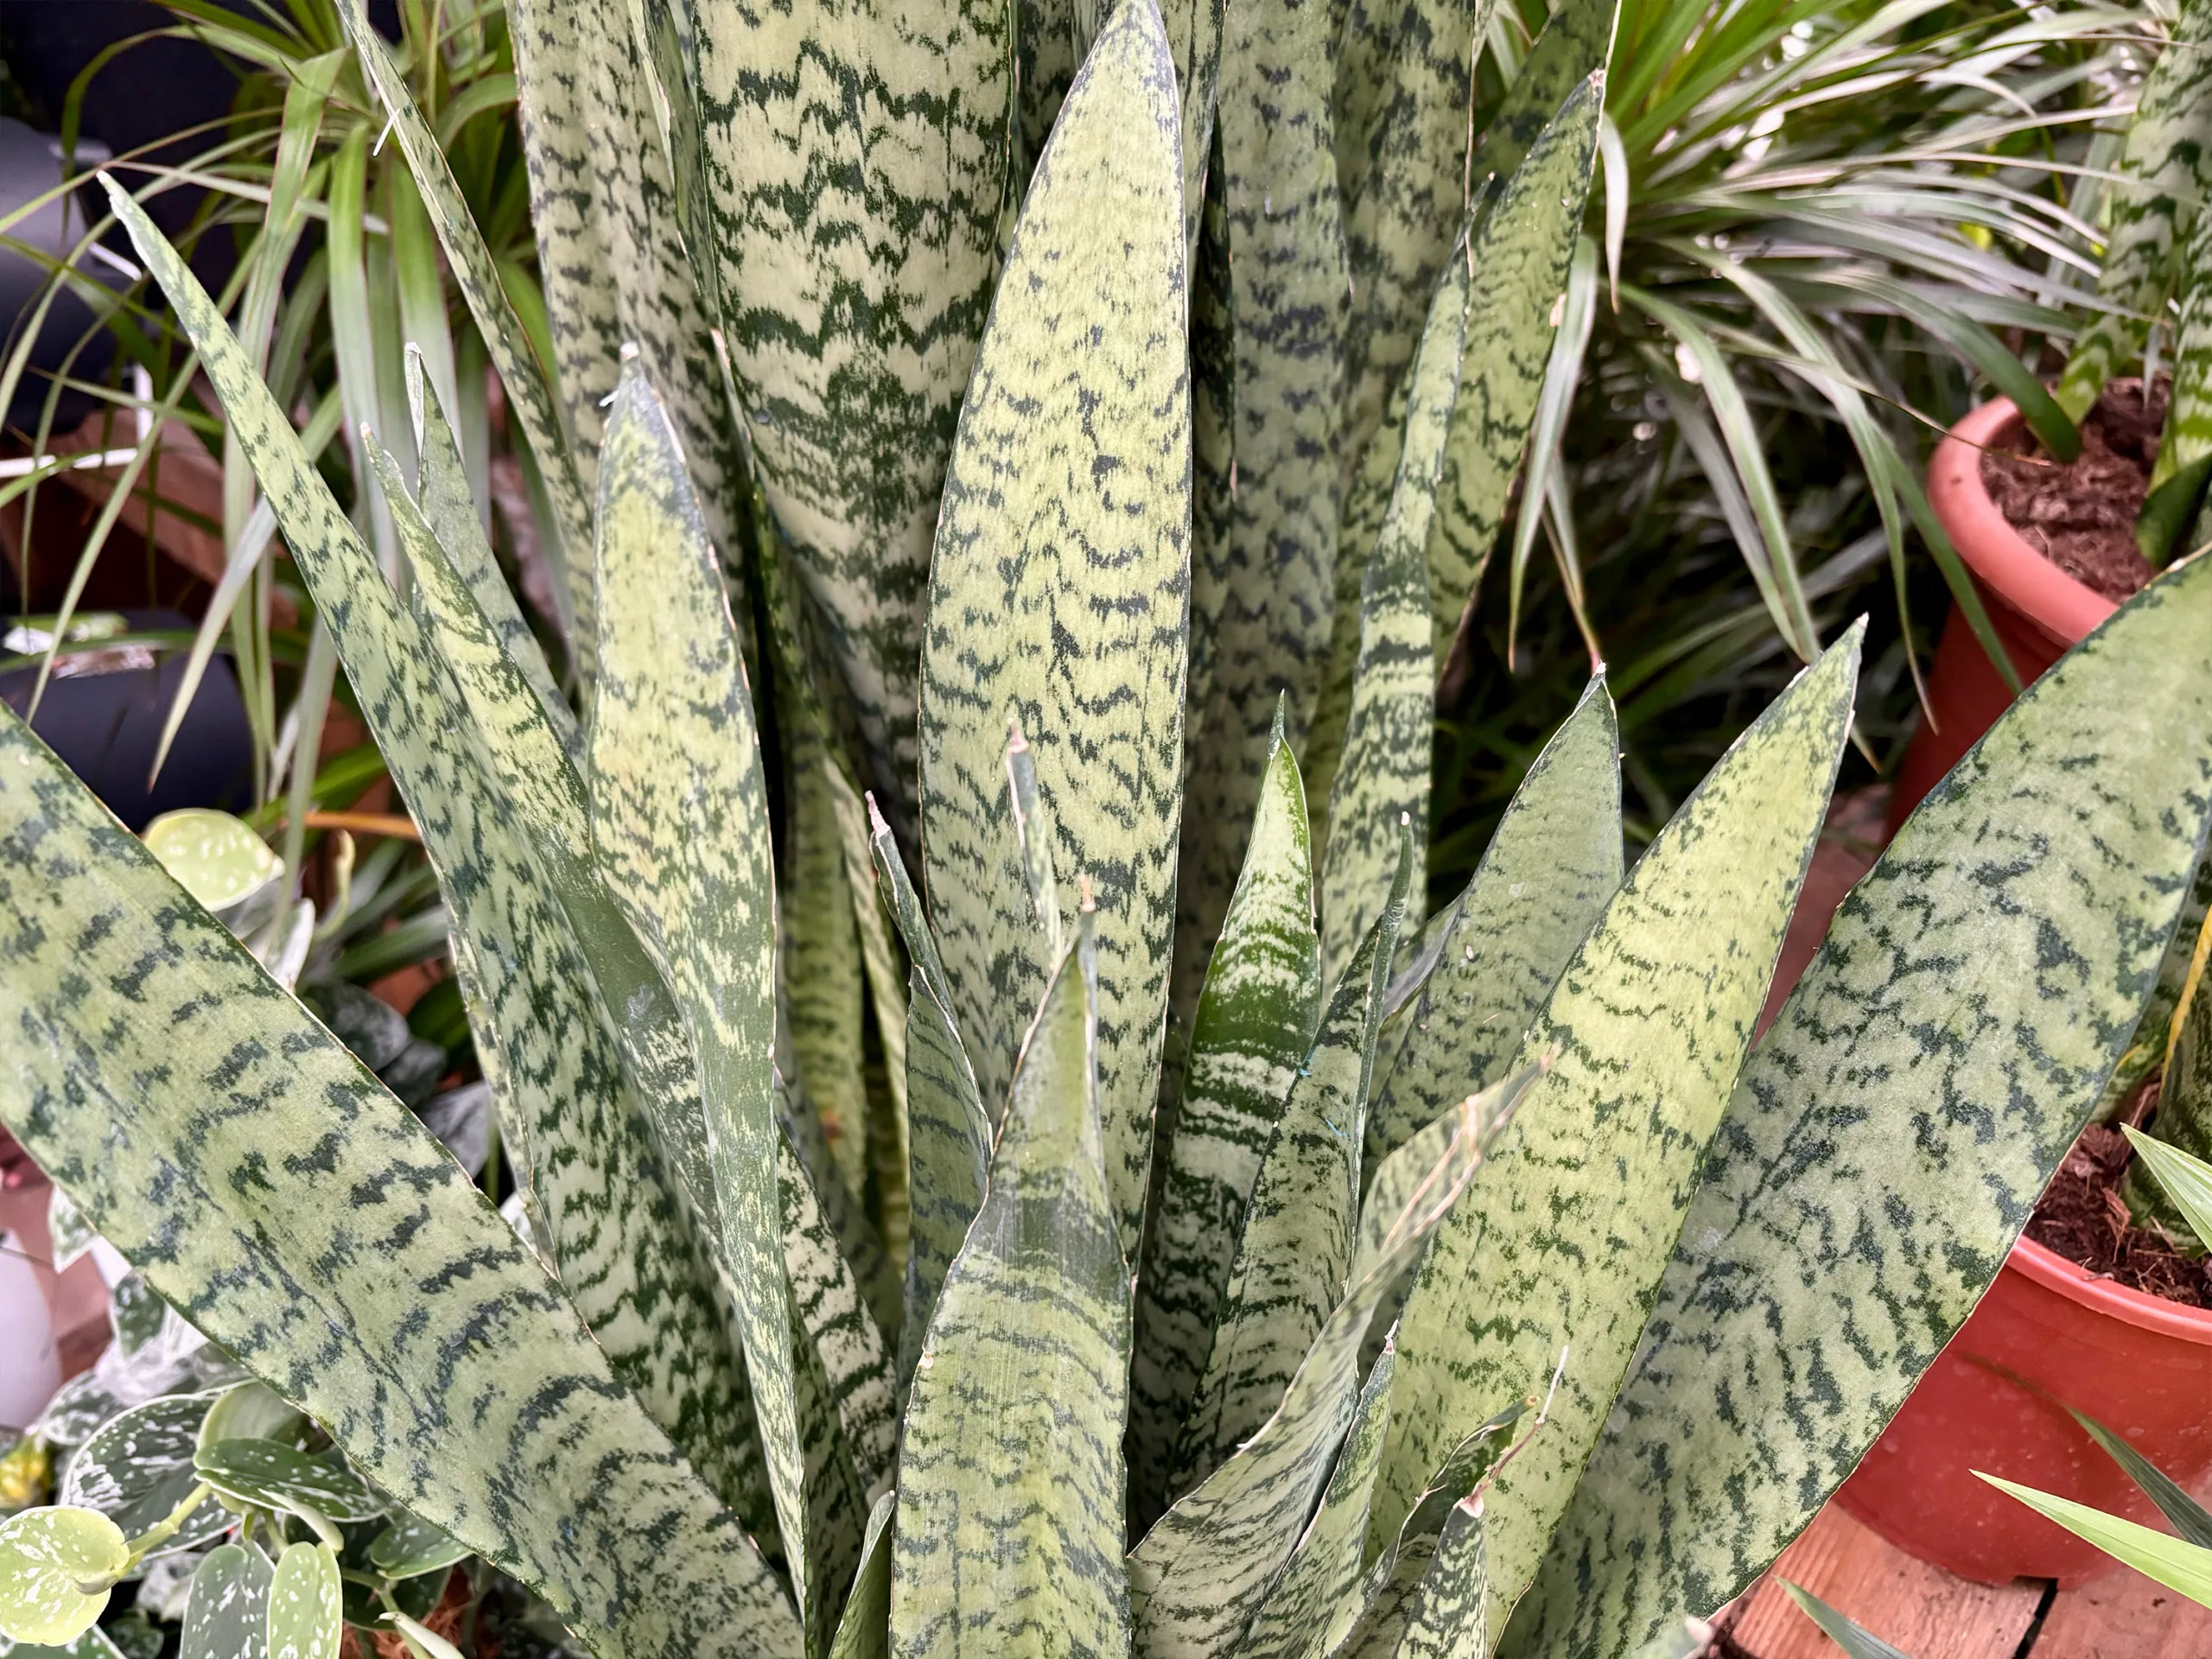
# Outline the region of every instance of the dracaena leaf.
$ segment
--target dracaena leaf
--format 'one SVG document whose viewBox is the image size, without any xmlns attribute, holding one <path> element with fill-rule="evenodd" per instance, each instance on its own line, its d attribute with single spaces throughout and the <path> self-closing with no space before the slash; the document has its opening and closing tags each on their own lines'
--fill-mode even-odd
<svg viewBox="0 0 2212 1659">
<path fill-rule="evenodd" d="M 1916 811 L 1837 913 L 1821 950 L 1739 1080 L 1656 1300 L 1644 1355 L 1621 1395 L 1622 1433 L 1601 1441 L 1539 1581 L 1504 1640 L 1508 1653 L 1592 1655 L 1630 1648 L 1683 1608 L 1704 1614 L 1763 1570 L 1847 1472 L 1994 1277 L 2044 1183 L 2094 1106 L 2156 976 L 2201 848 L 2212 781 L 2212 574 L 2202 560 L 2154 583 L 2026 693 Z M 1923 1264 L 1908 1287 L 1880 1264 L 1902 1259 Z M 1786 1216 L 1771 1201 L 1783 1182 L 1792 1195 Z M 1608 1565 L 1634 1556 L 1633 1575 Z"/>
<path fill-rule="evenodd" d="M 1568 1354 L 1547 1427 L 1499 1478 L 1488 1529 L 1490 1621 L 1497 1628 L 1533 1574 L 1608 1414 L 1694 1190 L 1703 1151 L 1732 1091 L 1827 802 L 1850 721 L 1860 629 L 1851 633 L 1777 701 L 1725 756 L 1638 863 L 1569 964 L 1522 1051 L 1530 1058 L 1557 1050 L 1552 1069 L 1530 1086 L 1486 1173 L 1483 1193 L 1441 1229 L 1407 1304 L 1401 1329 L 1398 1396 L 1370 1539 L 1377 1543 L 1396 1528 L 1446 1450 L 1506 1400 L 1524 1392 Z"/>
<path fill-rule="evenodd" d="M 1027 195 L 962 414 L 937 531 L 921 698 L 921 780 L 926 882 L 957 1023 L 988 1104 L 1003 1097 L 1024 1012 L 1035 1005 L 1047 969 L 1007 812 L 1003 751 L 1010 715 L 1027 735 L 1054 823 L 1064 934 L 1081 883 L 1096 893 L 1101 991 L 1099 1075 L 1108 1160 L 1125 1248 L 1135 1249 L 1147 1187 L 1173 920 L 1188 588 L 1190 404 L 1184 345 L 1185 275 L 1175 77 L 1154 0 L 1117 8 L 1074 85 Z"/>
</svg>

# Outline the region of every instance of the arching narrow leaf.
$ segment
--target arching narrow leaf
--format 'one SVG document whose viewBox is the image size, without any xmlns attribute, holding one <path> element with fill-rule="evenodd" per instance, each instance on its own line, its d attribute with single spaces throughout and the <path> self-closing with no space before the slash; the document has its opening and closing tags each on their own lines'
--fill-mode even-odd
<svg viewBox="0 0 2212 1659">
<path fill-rule="evenodd" d="M 827 1592 L 809 1570 L 803 1444 L 794 1398 L 793 1360 L 777 1184 L 773 1088 L 773 885 L 766 795 L 749 692 L 721 576 L 666 413 L 633 361 L 626 367 L 601 444 L 597 548 L 601 667 L 588 743 L 594 840 L 611 890 L 657 959 L 683 1013 L 701 1090 L 721 1234 L 779 1529 L 809 1632 L 823 1630 L 830 1615 Z"/>
<path fill-rule="evenodd" d="M 1456 1118 L 1440 1157 L 1405 1210 L 1396 1216 L 1350 1292 L 1332 1312 L 1274 1414 L 1252 1440 L 1160 1518 L 1128 1559 L 1138 1652 L 1162 1659 L 1212 1659 L 1232 1646 L 1257 1613 L 1305 1529 L 1357 1408 L 1359 1343 L 1376 1307 L 1465 1191 L 1484 1154 L 1472 1102 Z"/>
<path fill-rule="evenodd" d="M 988 1103 L 1004 1096 L 1023 1011 L 1035 1006 L 1045 973 L 1007 816 L 1003 749 L 1008 717 L 1020 719 L 1055 827 L 1064 933 L 1080 878 L 1096 893 L 1100 988 L 1099 1084 L 1109 1173 L 1126 1249 L 1136 1249 L 1146 1196 L 1173 921 L 1188 591 L 1190 399 L 1185 342 L 1185 271 L 1176 86 L 1157 5 L 1139 0 L 1116 9 L 1073 86 L 1029 190 L 965 404 L 938 524 L 921 700 L 922 818 L 931 918 L 944 951 L 953 1015 Z"/>
<path fill-rule="evenodd" d="M 694 22 L 696 90 L 721 321 L 766 503 L 794 548 L 823 617 L 874 767 L 873 785 L 906 831 L 912 827 L 916 702 L 932 535 L 956 424 L 988 308 L 1004 183 L 1009 63 L 1007 10 L 950 3 L 899 7 L 855 0 L 827 16 L 742 8 L 696 8 Z"/>
<path fill-rule="evenodd" d="M 1404 1626 L 1393 1651 L 1395 1659 L 1478 1659 L 1488 1652 L 1486 1611 L 1490 1589 L 1484 1507 L 1479 1496 L 1454 1503 L 1446 1514 L 1433 1559 L 1429 1561 L 1406 1605 Z"/>
<path fill-rule="evenodd" d="M 1468 887 L 1447 911 L 1436 942 L 1437 961 L 1405 1019 L 1397 1054 L 1382 1072 L 1367 1122 L 1367 1161 L 1370 1170 L 1452 1103 L 1495 1081 L 1512 1060 L 1568 960 L 1619 887 L 1623 868 L 1618 723 L 1603 677 L 1592 679 L 1574 709 L 1541 750 L 1510 801 Z"/>
<path fill-rule="evenodd" d="M 2212 780 L 2212 571 L 2202 560 L 2158 581 L 2026 692 L 1918 810 L 1840 911 L 1823 947 L 1738 1082 L 1657 1298 L 1644 1355 L 1622 1392 L 1616 1431 L 1600 1441 L 1537 1586 L 1506 1636 L 1509 1653 L 1599 1655 L 1630 1648 L 1682 1608 L 1705 1613 L 1751 1582 L 1846 1476 L 1995 1275 L 2040 1191 L 2094 1105 L 2152 986 L 2202 846 Z M 1923 1264 L 1908 1287 L 1882 1265 L 1901 1259 Z M 1633 1558 L 1639 1571 L 1618 1574 L 1605 1564 Z"/>
<path fill-rule="evenodd" d="M 823 1207 L 788 1135 L 779 1133 L 777 1154 L 784 1246 L 797 1331 L 817 1351 L 845 1454 L 868 1497 L 849 1518 L 856 1547 L 872 1497 L 889 1481 L 896 1442 L 898 1411 L 891 1357 Z"/>
<path fill-rule="evenodd" d="M 623 1386 L 568 1301 L 438 1143 L 206 913 L 186 901 L 143 849 L 13 719 L 0 724 L 0 905 L 19 920 L 0 948 L 0 976 L 14 1011 L 0 1039 L 11 1084 L 0 1108 L 20 1141 L 165 1298 L 282 1395 L 305 1408 L 380 1489 L 544 1593 L 570 1624 L 637 1655 L 798 1654 L 798 1628 L 779 1587 L 736 1522 Z"/>
<path fill-rule="evenodd" d="M 1265 780 L 1250 829 L 1244 865 L 1198 1000 L 1184 1070 L 1183 1086 L 1138 1294 L 1130 1440 L 1132 1508 L 1164 1507 L 1167 1459 L 1205 1364 L 1254 1185 L 1300 1067 L 1313 1045 L 1323 1000 L 1305 803 L 1297 766 L 1279 713 Z"/>
<path fill-rule="evenodd" d="M 1171 1492 L 1187 1491 L 1233 1455 L 1274 1414 L 1323 1325 L 1345 1294 L 1356 1247 L 1365 1103 L 1382 998 L 1417 856 L 1411 836 L 1401 830 L 1398 868 L 1389 903 L 1355 956 L 1320 1022 L 1313 1049 L 1298 1072 L 1258 1173 L 1202 1377 L 1181 1430 L 1171 1472 Z"/>
<path fill-rule="evenodd" d="M 1849 726 L 1862 624 L 1790 687 L 1730 750 L 1640 861 L 1566 969 L 1522 1053 L 1558 1052 L 1507 1128 L 1480 1198 L 1441 1228 L 1407 1304 L 1400 1334 L 1400 1382 L 1370 1541 L 1390 1535 L 1452 1443 L 1569 1357 L 1546 1428 L 1499 1477 L 1486 1534 L 1491 1622 L 1499 1626 L 1530 1578 L 1604 1424 L 1694 1192 L 1702 1153 L 1732 1089 L 1824 812 Z"/>
<path fill-rule="evenodd" d="M 1128 1280 L 1107 1179 L 1097 1101 L 1096 962 L 1085 912 L 1024 1044 L 984 1205 L 946 1278 L 914 1377 L 900 1456 L 891 1608 L 891 1652 L 909 1656 L 1045 1643 L 1056 1651 L 1112 1655 L 1128 1649 L 1128 1592 L 1122 1564 L 1123 1432 L 1129 1327 Z"/>
<path fill-rule="evenodd" d="M 889 1659 L 888 1630 L 893 1542 L 892 1523 L 897 1506 L 896 1492 L 887 1491 L 872 1509 L 863 1544 L 861 1562 L 839 1622 L 828 1659 Z"/>
</svg>

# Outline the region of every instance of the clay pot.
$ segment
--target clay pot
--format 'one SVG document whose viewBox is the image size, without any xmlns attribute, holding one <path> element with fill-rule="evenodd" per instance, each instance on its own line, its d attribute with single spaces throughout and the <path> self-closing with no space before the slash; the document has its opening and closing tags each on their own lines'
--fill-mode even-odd
<svg viewBox="0 0 2212 1659">
<path fill-rule="evenodd" d="M 1981 449 L 2023 447 L 2025 425 L 2011 401 L 2000 397 L 1980 407 L 1956 425 L 1938 447 L 1929 464 L 1929 501 L 1974 578 L 1984 605 L 2023 685 L 2031 683 L 2110 615 L 2115 604 L 2051 564 L 2013 529 L 1983 486 L 1979 464 Z M 2014 696 L 1955 607 L 1946 623 L 1927 682 L 1934 721 L 1923 724 L 1898 770 L 1888 816 L 1891 833 L 2009 705 Z"/>
<path fill-rule="evenodd" d="M 2212 1469 L 2212 1312 L 2190 1308 L 2104 1281 L 2039 1245 L 2020 1239 L 1988 1292 L 1837 1497 L 1843 1507 L 1897 1547 L 1969 1580 L 2003 1584 L 2017 1577 L 2050 1578 L 2070 1586 L 2114 1567 L 2111 1559 L 1974 1477 L 1979 1469 L 2164 1529 L 2154 1508 L 2067 1414 L 2071 1406 L 2116 1432 L 2185 1486 L 2196 1487 Z M 2013 404 L 1999 398 L 1969 415 L 1939 447 L 1929 467 L 1929 498 L 1974 580 L 2023 683 L 2032 681 L 2110 614 L 2114 605 L 2047 562 L 2003 517 L 1980 481 L 1979 450 L 2019 444 L 2023 424 Z M 1946 627 L 1929 683 L 1937 725 L 1922 729 L 1900 770 L 1888 818 L 1891 830 L 2001 714 L 2012 695 L 1955 610 Z"/>
</svg>

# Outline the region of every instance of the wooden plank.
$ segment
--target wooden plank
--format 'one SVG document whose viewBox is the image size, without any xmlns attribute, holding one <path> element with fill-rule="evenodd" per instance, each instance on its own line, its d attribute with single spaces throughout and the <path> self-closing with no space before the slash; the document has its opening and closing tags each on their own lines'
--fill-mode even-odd
<svg viewBox="0 0 2212 1659">
<path fill-rule="evenodd" d="M 2196 1659 L 2212 1651 L 2212 1612 L 2130 1570 L 2122 1568 L 2056 1599 L 2031 1651 L 2033 1659 Z"/>
<path fill-rule="evenodd" d="M 1969 1583 L 1898 1551 L 1841 1510 L 1832 1506 L 1823 1510 L 1770 1572 L 1748 1592 L 1726 1624 L 1727 1637 L 1745 1659 L 1836 1659 L 1837 1651 L 1775 1580 L 1786 1576 L 1916 1659 L 2012 1659 L 2033 1622 L 2044 1586 L 2028 1580 L 1998 1588 Z"/>
</svg>

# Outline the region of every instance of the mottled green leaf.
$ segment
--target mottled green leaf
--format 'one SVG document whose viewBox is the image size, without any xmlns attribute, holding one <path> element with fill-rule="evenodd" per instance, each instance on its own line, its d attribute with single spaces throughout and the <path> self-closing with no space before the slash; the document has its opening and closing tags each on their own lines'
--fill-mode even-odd
<svg viewBox="0 0 2212 1659">
<path fill-rule="evenodd" d="M 1458 1113 L 1439 1161 L 1405 1210 L 1394 1218 L 1380 1247 L 1325 1323 L 1274 1414 L 1248 1444 L 1161 1517 L 1128 1558 L 1138 1651 L 1156 1659 L 1211 1659 L 1235 1647 L 1289 1560 L 1321 1494 L 1357 1408 L 1358 1348 L 1371 1313 L 1465 1191 L 1484 1156 L 1471 1101 Z"/>
<path fill-rule="evenodd" d="M 197 1483 L 193 1463 L 200 1430 L 215 1395 L 202 1393 L 162 1395 L 111 1418 L 95 1431 L 71 1458 L 55 1497 L 58 1503 L 100 1510 L 133 1539 L 153 1529 L 181 1504 Z M 232 1518 L 211 1498 L 196 1508 L 162 1546 L 165 1550 L 200 1548 L 227 1530 Z"/>
<path fill-rule="evenodd" d="M 1149 1516 L 1166 1503 L 1166 1463 L 1205 1367 L 1255 1179 L 1298 1071 L 1313 1046 L 1321 1011 L 1322 991 L 1303 789 L 1279 709 L 1263 786 L 1251 824 L 1244 866 L 1212 956 L 1192 1027 L 1181 1091 L 1138 1294 L 1130 1446 L 1132 1505 Z"/>
<path fill-rule="evenodd" d="M 1404 1626 L 1394 1650 L 1396 1659 L 1484 1659 L 1488 1651 L 1486 1610 L 1490 1591 L 1484 1507 L 1480 1495 L 1453 1503 L 1446 1518 L 1435 1550 L 1406 1606 Z"/>
<path fill-rule="evenodd" d="M 897 1656 L 957 1654 L 969 1648 L 1113 1656 L 1128 1649 L 1128 1591 L 1122 1563 L 1123 1427 L 1129 1335 L 1129 1283 L 1107 1177 L 1098 1103 L 1096 957 L 1084 911 L 1075 946 L 1063 959 L 1024 1043 L 983 1207 L 945 1279 L 913 1380 L 900 1460 L 889 1645 Z"/>
<path fill-rule="evenodd" d="M 1363 1391 L 1318 1510 L 1236 1653 L 1240 1659 L 1307 1659 L 1327 1653 L 1349 1630 L 1357 1607 L 1347 1605 L 1360 1577 L 1368 1506 L 1387 1428 L 1395 1352 L 1387 1343 Z"/>
<path fill-rule="evenodd" d="M 1036 1004 L 1045 968 L 1004 805 L 1003 745 L 1010 715 L 1027 736 L 1055 827 L 1064 933 L 1077 886 L 1087 880 L 1098 903 L 1100 1092 L 1109 1171 L 1126 1250 L 1135 1251 L 1146 1193 L 1173 914 L 1188 588 L 1190 407 L 1185 339 L 1185 276 L 1174 76 L 1156 4 L 1138 0 L 1116 10 L 1071 90 L 1028 194 L 965 404 L 938 525 L 921 702 L 922 809 L 928 890 L 957 1023 L 987 1103 L 1003 1097 L 1024 1012 Z"/>
<path fill-rule="evenodd" d="M 2119 165 L 2120 181 L 2111 192 L 2105 254 L 2097 287 L 2103 308 L 2091 314 L 2053 394 L 2068 417 L 2078 421 L 2090 410 L 2108 378 L 2132 365 L 2141 352 L 2152 320 L 2162 309 L 2201 207 L 2212 194 L 2212 5 L 2185 0 L 2177 12 L 2171 38 L 2142 84 Z M 2161 478 L 2173 469 L 2163 451 L 2158 460 Z"/>
<path fill-rule="evenodd" d="M 2212 455 L 2212 210 L 2198 213 L 2185 249 L 2169 410 L 2149 484 L 2157 501 L 2164 488 L 2177 493 L 2183 501 L 2194 501 L 2203 489 L 2204 470 Z M 2168 556 L 2179 556 L 2197 551 L 2206 535 L 2207 518 L 2177 502 L 2165 504 L 2175 519 L 2191 518 Z M 2194 95 L 2201 111 L 2212 91 L 2212 22 L 2206 22 L 2196 54 L 2204 67 Z M 2212 158 L 2203 162 L 2199 190 L 2212 190 Z M 2207 119 L 2202 144 L 2212 151 L 2212 119 Z M 2192 10 L 2212 20 L 2212 3 L 2199 3 Z"/>
<path fill-rule="evenodd" d="M 194 1466 L 200 1478 L 227 1498 L 243 1505 L 317 1515 L 332 1521 L 360 1521 L 382 1516 L 386 1505 L 351 1471 L 326 1457 L 313 1457 L 277 1442 L 251 1438 L 228 1438 L 212 1443 L 194 1455 Z"/>
<path fill-rule="evenodd" d="M 1367 1161 L 1370 1170 L 1449 1105 L 1496 1080 L 1520 1049 L 1522 1035 L 1541 1012 L 1564 967 L 1619 887 L 1623 868 L 1618 724 L 1602 675 L 1591 682 L 1573 711 L 1538 754 L 1506 810 L 1468 887 L 1446 911 L 1434 942 L 1437 961 L 1407 1014 L 1394 1061 L 1378 1064 L 1376 1095 L 1367 1121 Z"/>
<path fill-rule="evenodd" d="M 1336 988 L 1277 1122 L 1251 1194 L 1205 1368 L 1171 1465 L 1171 1493 L 1186 1492 L 1236 1453 L 1274 1414 L 1312 1344 L 1346 1292 L 1356 1248 L 1366 1099 L 1383 993 L 1416 862 L 1414 839 L 1402 829 L 1395 880 L 1387 904 Z"/>
<path fill-rule="evenodd" d="M 266 1659 L 268 1596 L 274 1570 L 260 1549 L 251 1545 L 226 1544 L 210 1551 L 193 1573 L 180 1638 L 179 1659 Z"/>
<path fill-rule="evenodd" d="M 1733 1086 L 1822 817 L 1849 725 L 1862 624 L 1800 677 L 1729 751 L 1638 862 L 1569 965 L 1522 1051 L 1529 1058 L 1557 1050 L 1555 1063 L 1530 1089 L 1501 1142 L 1479 1197 L 1438 1231 L 1401 1323 L 1398 1394 L 1370 1540 L 1394 1532 L 1445 1452 L 1503 1402 L 1526 1391 L 1568 1353 L 1567 1370 L 1544 1430 L 1500 1477 L 1486 1534 L 1491 1624 L 1499 1627 L 1531 1577 L 1607 1416 L 1695 1187 L 1700 1158 Z"/>
<path fill-rule="evenodd" d="M 863 1543 L 861 1561 L 839 1622 L 828 1659 L 889 1659 L 888 1630 L 893 1548 L 892 1522 L 898 1505 L 896 1491 L 887 1491 L 877 1501 L 870 1515 Z"/>
<path fill-rule="evenodd" d="M 1442 665 L 1496 543 L 1544 379 L 1555 327 L 1553 320 L 1581 224 L 1603 105 L 1603 65 L 1616 8 L 1611 1 L 1574 0 L 1553 16 L 1517 80 L 1509 105 L 1488 130 L 1476 162 L 1508 176 L 1505 188 L 1471 235 L 1465 353 L 1427 546 L 1434 661 Z M 1564 60 L 1589 58 L 1578 78 L 1553 95 L 1541 118 L 1548 122 L 1522 145 L 1513 142 L 1521 99 L 1543 97 Z M 1586 27 L 1604 19 L 1604 33 Z"/>
<path fill-rule="evenodd" d="M 1230 6 L 1218 98 L 1219 184 L 1232 272 L 1224 411 L 1234 472 L 1225 534 L 1197 534 L 1192 563 L 1189 763 L 1179 860 L 1175 1009 L 1187 1016 L 1207 969 L 1206 944 L 1218 937 L 1246 856 L 1246 837 L 1272 766 L 1278 709 L 1294 754 L 1300 751 L 1327 661 L 1341 477 L 1338 430 L 1344 325 L 1351 296 L 1332 143 L 1331 8 L 1321 0 L 1255 0 Z M 1197 418 L 1210 417 L 1203 379 Z"/>
<path fill-rule="evenodd" d="M 1425 556 L 1444 446 L 1452 422 L 1467 327 L 1468 265 L 1454 257 L 1439 279 L 1416 356 L 1406 372 L 1406 404 L 1396 471 L 1388 508 L 1362 575 L 1357 636 L 1341 759 L 1329 781 L 1328 836 L 1321 849 L 1322 956 L 1325 982 L 1335 984 L 1384 906 L 1402 836 L 1409 832 L 1414 846 L 1427 846 L 1435 665 L 1428 643 L 1428 572 Z M 1395 931 L 1379 966 L 1387 979 L 1395 950 Z"/>
<path fill-rule="evenodd" d="M 847 683 L 882 797 L 912 825 L 917 683 L 931 543 L 954 430 L 988 306 L 1004 182 L 1008 76 L 1007 8 L 954 0 L 905 8 L 849 0 L 830 13 L 720 7 L 698 13 L 696 45 L 698 101 L 724 332 L 767 505 L 797 550 Z"/>
<path fill-rule="evenodd" d="M 451 273 L 499 374 L 509 410 L 533 454 L 554 509 L 554 524 L 563 543 L 556 552 L 569 576 L 569 598 L 580 632 L 569 644 L 586 670 L 590 663 L 591 582 L 586 552 L 591 543 L 590 509 L 543 374 L 503 288 L 493 259 L 435 135 L 420 114 L 385 42 L 369 23 L 361 0 L 338 0 L 340 15 L 361 60 L 362 71 L 383 108 L 429 216 Z"/>
<path fill-rule="evenodd" d="M 869 1171 L 868 1108 L 862 1033 L 867 986 L 835 797 L 829 779 L 834 765 L 818 734 L 787 724 L 786 808 L 778 911 L 783 1003 L 796 1063 L 796 1085 L 817 1118 L 843 1185 L 851 1193 L 864 1192 Z"/>
<path fill-rule="evenodd" d="M 0 1519 L 0 1633 L 11 1640 L 47 1644 L 67 1643 L 93 1624 L 108 1604 L 111 1586 L 125 1571 L 129 1553 L 124 1535 L 111 1518 L 90 1509 L 40 1506 Z"/>
<path fill-rule="evenodd" d="M 658 962 L 683 1013 L 702 1093 L 721 1238 L 776 1512 L 804 1618 L 814 1630 L 829 1617 L 827 1597 L 810 1575 L 805 1539 L 804 1449 L 793 1393 L 793 1362 L 777 1185 L 773 1087 L 774 896 L 765 788 L 748 687 L 719 571 L 666 412 L 633 361 L 626 367 L 601 447 L 597 556 L 601 670 L 588 742 L 594 840 L 611 889 Z"/>
<path fill-rule="evenodd" d="M 2129 1567 L 2202 1606 L 2212 1607 L 2212 1550 L 2076 1502 L 2045 1493 L 1977 1471 L 1979 1477 Z"/>
<path fill-rule="evenodd" d="M 1920 807 L 1841 908 L 1815 963 L 1745 1070 L 1659 1294 L 1644 1352 L 1506 1649 L 1513 1654 L 1607 1655 L 1630 1648 L 1682 1608 L 1705 1614 L 1751 1581 L 1848 1472 L 1986 1288 L 2101 1090 L 2151 986 L 2202 846 L 2212 769 L 2212 570 L 2202 562 L 2161 578 L 2028 691 Z"/>
<path fill-rule="evenodd" d="M 342 1634 L 341 1584 L 336 1556 L 330 1544 L 293 1543 L 285 1548 L 276 1560 L 267 1595 L 268 1659 L 338 1659 Z"/>
<path fill-rule="evenodd" d="M 410 1515 L 395 1521 L 371 1541 L 367 1555 L 372 1565 L 387 1578 L 399 1580 L 439 1571 L 467 1560 L 469 1551 L 434 1526 Z"/>
</svg>

